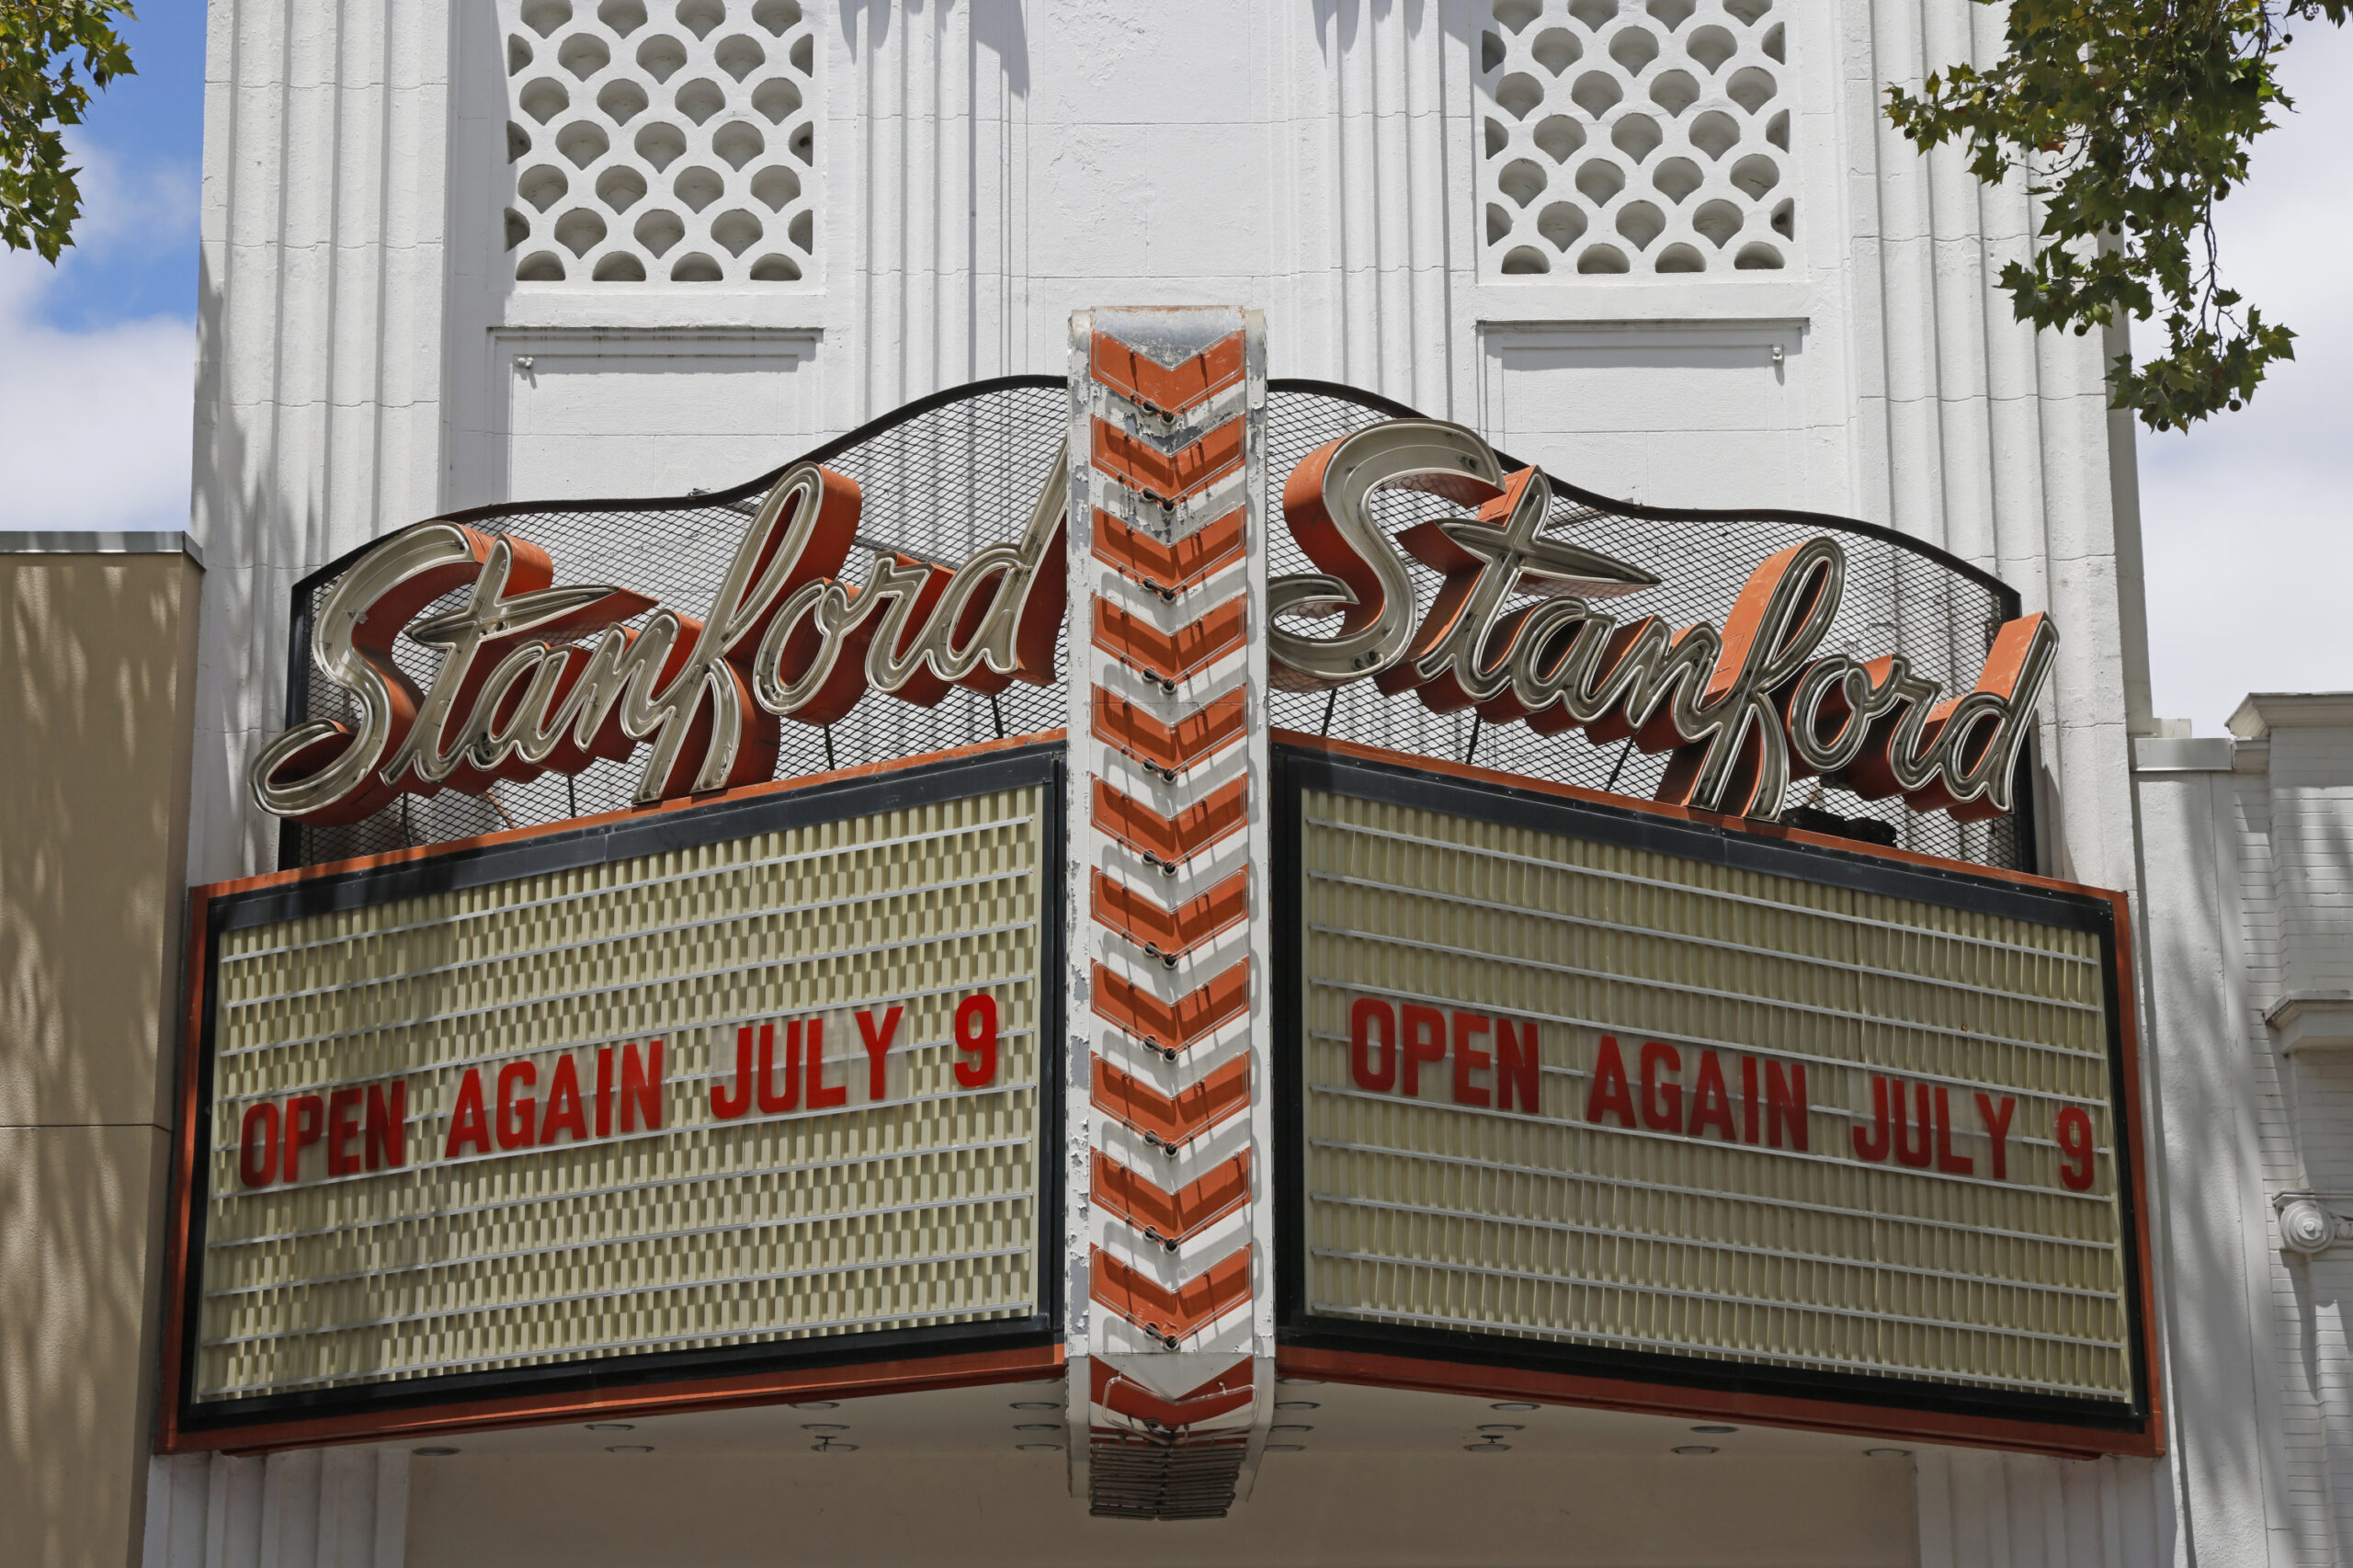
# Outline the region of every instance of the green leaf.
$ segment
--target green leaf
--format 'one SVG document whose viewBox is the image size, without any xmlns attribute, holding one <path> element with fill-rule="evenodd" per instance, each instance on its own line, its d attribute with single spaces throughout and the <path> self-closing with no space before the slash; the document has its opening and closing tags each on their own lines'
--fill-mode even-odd
<svg viewBox="0 0 2353 1568">
<path fill-rule="evenodd" d="M 114 18 L 136 19 L 126 0 L 0 0 L 0 240 L 12 249 L 35 251 L 53 264 L 71 240 L 82 200 L 74 168 L 67 166 L 63 128 L 80 124 L 93 88 L 102 90 L 117 76 L 133 74 L 131 53 L 114 29 Z"/>
<path fill-rule="evenodd" d="M 2293 333 L 2249 308 L 2240 320 L 2241 295 L 2221 282 L 2213 205 L 2246 179 L 2253 138 L 2274 127 L 2271 109 L 2293 108 L 2273 72 L 2290 20 L 2347 21 L 2353 0 L 2008 0 L 2004 57 L 1984 72 L 1961 63 L 1927 75 L 1917 94 L 1889 86 L 1886 114 L 1923 152 L 1952 139 L 1966 146 L 1974 176 L 1994 185 L 2022 170 L 2041 210 L 2032 263 L 2008 262 L 1999 275 L 2018 319 L 2080 335 L 2125 316 L 2145 321 L 2165 313 L 2166 353 L 2143 367 L 2121 356 L 2109 369 L 2112 406 L 2131 410 L 2154 430 L 2181 429 L 2251 399 L 2273 362 L 2292 358 Z"/>
</svg>

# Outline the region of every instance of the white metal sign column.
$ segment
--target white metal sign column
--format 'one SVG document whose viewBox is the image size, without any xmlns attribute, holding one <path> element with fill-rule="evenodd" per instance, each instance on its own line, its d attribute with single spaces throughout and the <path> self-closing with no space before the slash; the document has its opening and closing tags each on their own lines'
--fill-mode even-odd
<svg viewBox="0 0 2353 1568">
<path fill-rule="evenodd" d="M 1265 1438 L 1274 1374 L 1268 1090 L 1269 1074 L 1264 326 L 1257 313 L 1230 307 L 1077 312 L 1071 335 L 1069 834 L 1067 1306 L 1072 1484 L 1099 1516 L 1160 1519 L 1220 1517 L 1249 1490 Z"/>
</svg>

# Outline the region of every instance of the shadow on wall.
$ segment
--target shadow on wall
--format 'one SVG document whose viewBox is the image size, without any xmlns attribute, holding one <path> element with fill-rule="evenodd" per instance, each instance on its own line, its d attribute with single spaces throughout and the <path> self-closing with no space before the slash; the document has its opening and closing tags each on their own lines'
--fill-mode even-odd
<svg viewBox="0 0 2353 1568">
<path fill-rule="evenodd" d="M 381 534 L 428 516 L 381 516 L 383 486 L 370 479 L 410 454 L 388 450 L 387 411 L 365 405 L 299 404 L 290 385 L 282 404 L 234 401 L 224 358 L 232 305 L 209 250 L 199 260 L 197 439 L 194 444 L 192 531 L 207 556 L 197 676 L 188 881 L 198 885 L 276 869 L 278 824 L 251 802 L 245 780 L 251 760 L 284 727 L 290 602 L 294 585 L 313 568 Z M 243 323 L 246 358 L 269 350 L 269 333 Z M 331 483 L 336 494 L 358 497 L 330 517 L 324 493 Z M 308 374 L 327 375 L 333 361 L 310 350 L 324 364 Z M 281 476 L 304 476 L 300 487 L 281 482 Z M 210 411 L 217 411 L 217 426 L 204 427 Z M 337 464 L 338 454 L 362 460 Z"/>
<path fill-rule="evenodd" d="M 2284 1394 L 2288 1482 L 2291 1493 L 2325 1494 L 2334 1505 L 2325 1517 L 2312 1509 L 2291 1513 L 2308 1561 L 2353 1562 L 2353 1321 L 2348 1321 L 2348 1302 L 2353 1302 L 2353 1243 L 2341 1239 L 2315 1256 L 2274 1250 L 2287 1286 L 2285 1307 L 2292 1314 L 2293 1369 Z M 2305 1050 L 2287 1059 L 2281 1094 L 2293 1119 L 2295 1167 L 2290 1183 L 2327 1194 L 2324 1205 L 2342 1213 L 2353 1182 L 2353 1063 L 2341 1050 Z M 2325 846 L 2307 840 L 2298 847 L 2315 861 L 2305 872 L 2311 885 L 2353 885 L 2346 834 L 2333 834 Z"/>
<path fill-rule="evenodd" d="M 1336 40 L 1343 56 L 1358 47 L 1358 35 L 1368 20 L 1382 19 L 1402 8 L 1404 13 L 1407 34 L 1419 36 L 1436 15 L 1437 23 L 1453 39 L 1465 41 L 1471 37 L 1472 6 L 1439 6 L 1435 0 L 1315 0 L 1313 7 L 1316 38 L 1329 63 L 1332 55 L 1327 40 Z"/>
<path fill-rule="evenodd" d="M 197 568 L 176 552 L 142 555 L 0 555 L 0 1562 L 51 1563 L 124 1562 L 143 1494 L 154 1344 L 179 957 Z"/>
<path fill-rule="evenodd" d="M 970 0 L 970 28 L 974 43 L 998 55 L 1009 93 L 1016 98 L 1027 98 L 1029 86 L 1029 62 L 1022 0 Z M 886 41 L 898 12 L 903 8 L 912 17 L 920 15 L 927 4 L 945 11 L 950 0 L 868 0 L 867 5 L 843 4 L 838 10 L 842 40 L 855 57 L 862 41 L 877 48 Z M 870 17 L 862 36 L 857 17 L 861 8 Z"/>
</svg>

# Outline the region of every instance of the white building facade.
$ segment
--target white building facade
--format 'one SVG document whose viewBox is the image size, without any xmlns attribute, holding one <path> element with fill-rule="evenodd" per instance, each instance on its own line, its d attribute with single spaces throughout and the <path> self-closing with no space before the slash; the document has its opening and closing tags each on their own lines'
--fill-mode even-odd
<svg viewBox="0 0 2353 1568">
<path fill-rule="evenodd" d="M 2347 1198 L 2348 1001 L 2344 881 L 2353 771 L 2347 728 L 2353 710 L 2345 695 L 2264 693 L 2245 699 L 2223 738 L 2147 738 L 2135 746 L 2152 937 L 2151 983 L 2161 1044 L 2181 1062 L 2170 1209 L 2178 1240 L 2175 1283 L 2181 1315 L 2207 1324 L 2207 1354 L 2177 1360 L 2176 1387 L 2215 1412 L 2218 1444 L 2190 1483 L 2252 1540 L 2259 1525 L 2272 1562 L 2341 1562 L 2347 1549 L 2344 1438 L 2347 1417 L 2343 1313 Z"/>
<path fill-rule="evenodd" d="M 246 771 L 285 715 L 290 597 L 298 579 L 393 528 L 484 503 L 685 494 L 734 484 L 924 395 L 984 378 L 1063 370 L 1072 312 L 1103 305 L 1223 305 L 1263 312 L 1268 373 L 1350 384 L 1463 426 L 1581 487 L 1654 506 L 1824 511 L 1892 527 L 1996 574 L 2062 629 L 2034 755 L 2041 872 L 2134 895 L 2154 994 L 2143 1052 L 2165 1457 L 2084 1459 L 1800 1435 L 1748 1453 L 1725 1437 L 1703 1478 L 1668 1447 L 1688 1424 L 1586 1411 L 1571 1432 L 1505 1460 L 1472 1455 L 1399 1393 L 1364 1435 L 1267 1466 L 1229 1522 L 1174 1527 L 1089 1518 L 1026 1454 L 971 1452 L 912 1418 L 854 1461 L 721 1424 L 643 1455 L 550 1452 L 520 1438 L 418 1459 L 408 1443 L 156 1459 L 147 1498 L 146 1562 L 205 1565 L 823 1560 L 1430 1562 L 2312 1563 L 2337 1562 L 2330 1394 L 2289 1392 L 2291 1357 L 2332 1354 L 2313 1308 L 2329 1259 L 2282 1262 L 2261 1193 L 2342 1188 L 2315 1153 L 2290 1178 L 2269 1072 L 2231 1065 L 2255 1035 L 2170 956 L 2194 894 L 2171 881 L 2247 817 L 2248 751 L 2139 788 L 2165 809 L 2137 836 L 2131 747 L 2150 719 L 2131 427 L 2105 408 L 2103 340 L 2033 334 L 1993 284 L 2032 225 L 2022 187 L 1981 188 L 1951 149 L 1923 157 L 1881 115 L 1885 87 L 1999 49 L 1999 14 L 1963 0 L 1341 0 L 1149 7 L 986 0 L 400 0 L 362 16 L 215 0 L 209 50 L 195 536 L 205 557 L 188 880 L 211 883 L 274 869 L 278 824 L 250 802 Z M 2318 1018 L 2345 995 L 2324 972 L 2296 992 Z M 2259 939 L 2218 914 L 2209 947 Z"/>
</svg>

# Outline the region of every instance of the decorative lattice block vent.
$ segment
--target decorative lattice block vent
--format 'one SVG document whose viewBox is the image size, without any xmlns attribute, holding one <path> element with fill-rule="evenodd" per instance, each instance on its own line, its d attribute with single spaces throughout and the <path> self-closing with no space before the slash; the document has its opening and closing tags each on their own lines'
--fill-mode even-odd
<svg viewBox="0 0 2353 1568">
<path fill-rule="evenodd" d="M 1772 0 L 1493 0 L 1479 37 L 1477 124 L 1483 271 L 1508 276 L 1668 274 L 1781 269 L 1792 264 L 1796 236 L 1790 155 L 1792 112 L 1787 97 L 1788 29 Z"/>
<path fill-rule="evenodd" d="M 786 282 L 808 277 L 814 254 L 815 28 L 799 0 L 500 0 L 508 85 L 507 150 L 512 180 L 504 215 L 506 248 L 519 281 Z"/>
</svg>

